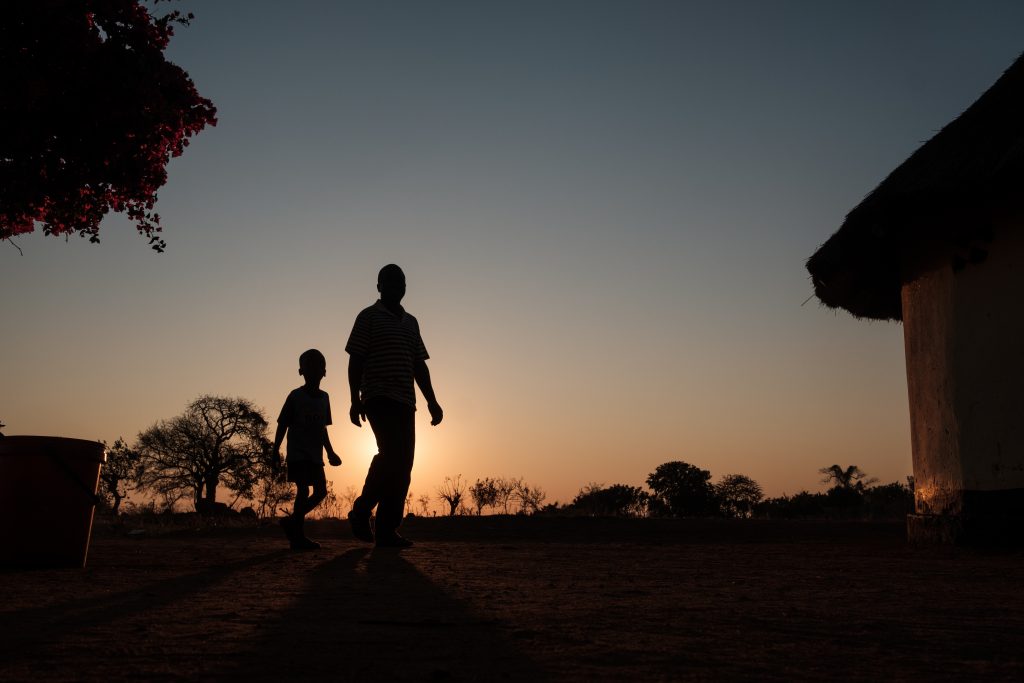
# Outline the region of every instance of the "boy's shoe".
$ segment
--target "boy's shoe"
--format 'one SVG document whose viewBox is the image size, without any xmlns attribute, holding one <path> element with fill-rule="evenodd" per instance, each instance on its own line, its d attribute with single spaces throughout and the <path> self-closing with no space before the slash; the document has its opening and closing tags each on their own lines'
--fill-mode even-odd
<svg viewBox="0 0 1024 683">
<path fill-rule="evenodd" d="M 370 524 L 370 516 L 358 514 L 353 510 L 348 513 L 348 518 L 353 535 L 358 539 L 370 543 L 374 542 L 374 534 Z"/>
<path fill-rule="evenodd" d="M 396 532 L 391 534 L 377 538 L 375 546 L 380 547 L 395 548 L 400 549 L 413 547 L 414 543 L 413 542 L 403 537 Z"/>
<path fill-rule="evenodd" d="M 297 538 L 291 542 L 291 549 L 303 551 L 308 550 L 317 550 L 321 548 L 321 544 L 303 536 L 304 537 Z"/>
</svg>

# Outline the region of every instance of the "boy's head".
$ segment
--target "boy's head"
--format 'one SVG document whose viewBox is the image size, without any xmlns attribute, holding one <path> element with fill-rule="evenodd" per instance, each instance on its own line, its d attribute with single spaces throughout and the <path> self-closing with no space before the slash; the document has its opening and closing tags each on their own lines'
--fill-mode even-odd
<svg viewBox="0 0 1024 683">
<path fill-rule="evenodd" d="M 301 354 L 299 358 L 299 374 L 309 380 L 318 380 L 324 377 L 326 373 L 326 360 L 323 354 L 317 349 L 309 349 Z"/>
</svg>

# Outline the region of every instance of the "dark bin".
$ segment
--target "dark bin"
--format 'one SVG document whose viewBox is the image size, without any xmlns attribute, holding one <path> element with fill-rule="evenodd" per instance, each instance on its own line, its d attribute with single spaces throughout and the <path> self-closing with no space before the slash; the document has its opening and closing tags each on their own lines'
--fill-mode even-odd
<svg viewBox="0 0 1024 683">
<path fill-rule="evenodd" d="M 0 565 L 36 567 L 84 567 L 89 547 L 101 464 L 107 459 L 103 443 L 78 439 L 38 436 L 8 436 L 0 439 Z"/>
</svg>

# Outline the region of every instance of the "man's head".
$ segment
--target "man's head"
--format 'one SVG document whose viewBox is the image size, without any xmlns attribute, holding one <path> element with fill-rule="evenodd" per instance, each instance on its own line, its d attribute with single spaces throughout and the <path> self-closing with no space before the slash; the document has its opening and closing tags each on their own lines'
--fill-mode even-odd
<svg viewBox="0 0 1024 683">
<path fill-rule="evenodd" d="M 318 380 L 323 378 L 326 373 L 326 360 L 323 354 L 317 349 L 309 349 L 301 354 L 299 358 L 299 374 L 309 380 Z"/>
<path fill-rule="evenodd" d="M 394 264 L 388 264 L 379 271 L 378 277 L 377 288 L 382 300 L 385 304 L 398 305 L 406 293 L 406 282 L 404 273 L 400 267 Z"/>
</svg>

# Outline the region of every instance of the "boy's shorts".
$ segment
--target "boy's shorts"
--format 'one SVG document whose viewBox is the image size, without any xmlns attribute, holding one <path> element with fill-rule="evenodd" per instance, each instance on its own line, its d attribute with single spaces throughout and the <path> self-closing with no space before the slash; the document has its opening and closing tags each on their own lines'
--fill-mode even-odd
<svg viewBox="0 0 1024 683">
<path fill-rule="evenodd" d="M 326 484 L 325 472 L 323 463 L 307 461 L 293 461 L 289 460 L 287 463 L 287 480 L 300 485 L 315 486 L 317 483 Z"/>
</svg>

